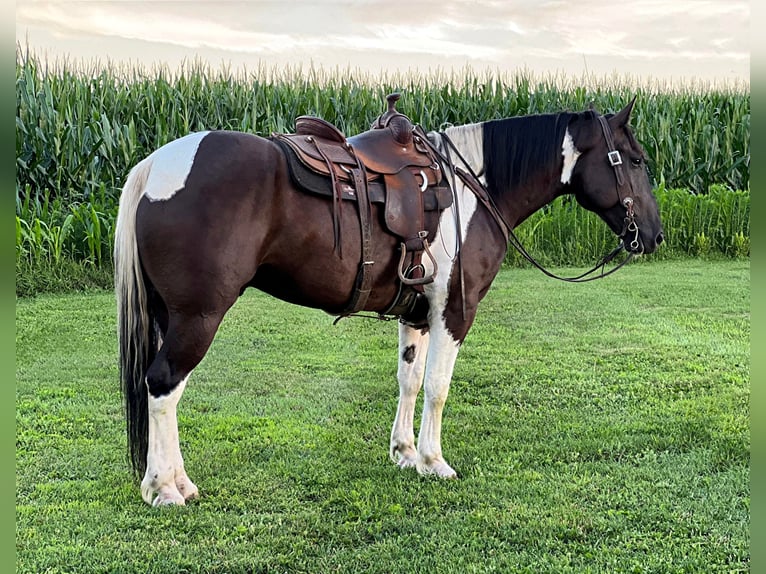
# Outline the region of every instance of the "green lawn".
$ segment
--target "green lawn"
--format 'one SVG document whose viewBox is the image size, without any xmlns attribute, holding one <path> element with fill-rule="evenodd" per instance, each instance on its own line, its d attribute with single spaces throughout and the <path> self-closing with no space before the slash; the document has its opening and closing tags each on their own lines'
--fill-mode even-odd
<svg viewBox="0 0 766 574">
<path fill-rule="evenodd" d="M 560 284 L 535 270 L 507 269 L 498 277 L 459 356 L 443 427 L 444 454 L 461 477 L 456 482 L 421 478 L 413 470 L 401 471 L 388 460 L 388 440 L 397 400 L 395 323 L 350 319 L 333 326 L 328 314 L 287 305 L 255 291 L 248 292 L 229 313 L 207 357 L 192 377 L 179 409 L 181 441 L 189 475 L 200 488 L 201 498 L 182 508 L 151 508 L 144 503 L 128 466 L 117 374 L 115 308 L 111 292 L 19 299 L 16 308 L 16 543 L 18 572 L 317 572 L 518 572 L 541 573 L 592 572 L 749 572 L 749 492 L 750 262 L 686 260 L 634 264 L 605 280 L 583 285 Z"/>
</svg>

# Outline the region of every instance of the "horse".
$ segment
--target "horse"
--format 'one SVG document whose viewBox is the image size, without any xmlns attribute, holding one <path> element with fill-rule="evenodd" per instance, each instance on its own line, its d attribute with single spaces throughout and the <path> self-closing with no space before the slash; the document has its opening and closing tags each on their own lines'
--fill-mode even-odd
<svg viewBox="0 0 766 574">
<path fill-rule="evenodd" d="M 288 302 L 341 316 L 358 279 L 362 234 L 359 224 L 361 205 L 334 213 L 331 200 L 299 190 L 289 175 L 285 153 L 274 137 L 224 130 L 194 132 L 159 147 L 130 170 L 120 195 L 114 247 L 121 389 L 126 411 L 129 460 L 140 482 L 141 497 L 150 505 L 182 505 L 200 492 L 187 475 L 179 444 L 176 408 L 192 372 L 206 354 L 223 317 L 247 287 L 253 287 Z M 525 219 L 561 195 L 572 195 L 583 208 L 595 212 L 619 239 L 628 254 L 652 253 L 663 240 L 663 229 L 648 175 L 646 154 L 628 126 L 635 98 L 620 111 L 603 115 L 592 109 L 487 120 L 424 133 L 449 180 L 453 200 L 450 206 L 429 216 L 430 252 L 419 265 L 431 281 L 420 286 L 416 305 L 392 315 L 398 319 L 398 404 L 389 440 L 390 459 L 402 469 L 414 467 L 419 474 L 456 479 L 457 474 L 444 457 L 441 445 L 442 416 L 457 355 L 476 316 L 477 308 L 501 267 L 508 248 L 508 234 Z M 403 287 L 397 276 L 399 243 L 381 224 L 383 206 L 368 204 L 372 228 L 369 245 L 369 291 L 362 310 L 384 315 Z M 417 444 L 413 428 L 415 404 L 422 387 L 425 396 Z M 339 237 L 333 233 L 333 216 L 344 233 Z"/>
</svg>

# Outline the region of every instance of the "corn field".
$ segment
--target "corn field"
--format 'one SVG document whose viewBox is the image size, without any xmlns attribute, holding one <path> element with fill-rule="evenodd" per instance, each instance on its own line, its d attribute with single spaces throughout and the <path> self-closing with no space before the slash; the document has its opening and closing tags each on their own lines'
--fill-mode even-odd
<svg viewBox="0 0 766 574">
<path fill-rule="evenodd" d="M 215 69 L 193 63 L 174 73 L 160 67 L 149 71 L 135 67 L 112 65 L 100 66 L 47 61 L 16 47 L 16 264 L 30 265 L 58 265 L 65 257 L 99 267 L 111 265 L 111 246 L 119 190 L 131 166 L 163 144 L 194 130 L 233 129 L 264 135 L 292 131 L 295 116 L 317 115 L 335 124 L 349 136 L 365 129 L 383 109 L 385 95 L 395 90 L 404 93 L 397 107 L 425 129 L 519 115 L 585 109 L 592 104 L 603 113 L 620 110 L 633 96 L 638 96 L 631 121 L 635 134 L 646 150 L 668 237 L 667 252 L 699 255 L 718 252 L 728 255 L 749 255 L 750 87 L 665 86 L 622 79 L 546 77 L 538 78 L 526 73 L 505 76 L 464 72 L 373 77 L 351 70 L 333 72 L 302 68 L 241 70 Z M 603 223 L 563 199 L 529 219 L 518 231 L 531 251 L 551 263 L 583 263 L 604 252 L 601 245 L 615 243 Z M 510 264 L 518 260 L 510 253 Z"/>
</svg>

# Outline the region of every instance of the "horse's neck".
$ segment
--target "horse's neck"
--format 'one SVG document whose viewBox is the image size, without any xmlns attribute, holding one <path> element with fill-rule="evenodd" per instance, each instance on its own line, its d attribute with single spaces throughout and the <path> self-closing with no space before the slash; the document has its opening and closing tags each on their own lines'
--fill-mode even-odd
<svg viewBox="0 0 766 574">
<path fill-rule="evenodd" d="M 510 189 L 495 190 L 494 200 L 501 210 L 506 221 L 514 227 L 534 213 L 564 193 L 561 169 L 547 165 L 530 170 L 524 181 Z M 463 162 L 467 163 L 483 184 L 487 185 L 485 169 L 484 131 L 484 122 L 446 128 L 444 132 L 452 141 L 460 153 L 462 160 L 452 157 L 453 163 L 462 167 Z M 510 160 L 511 150 L 506 150 Z"/>
<path fill-rule="evenodd" d="M 506 191 L 496 198 L 495 202 L 503 212 L 509 223 L 515 227 L 542 208 L 564 193 L 564 189 L 556 174 L 543 172 L 542 171 L 531 176 L 522 184 Z"/>
</svg>

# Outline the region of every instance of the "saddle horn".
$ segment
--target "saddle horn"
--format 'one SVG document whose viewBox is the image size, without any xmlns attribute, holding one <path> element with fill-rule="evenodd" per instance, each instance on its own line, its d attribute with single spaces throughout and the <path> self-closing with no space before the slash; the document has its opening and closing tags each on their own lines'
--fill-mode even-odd
<svg viewBox="0 0 766 574">
<path fill-rule="evenodd" d="M 395 92 L 386 96 L 388 109 L 375 120 L 371 126 L 371 129 L 379 129 L 388 128 L 391 132 L 396 143 L 405 146 L 412 143 L 414 126 L 409 118 L 405 115 L 396 110 L 396 103 L 401 97 L 401 93 Z"/>
</svg>

